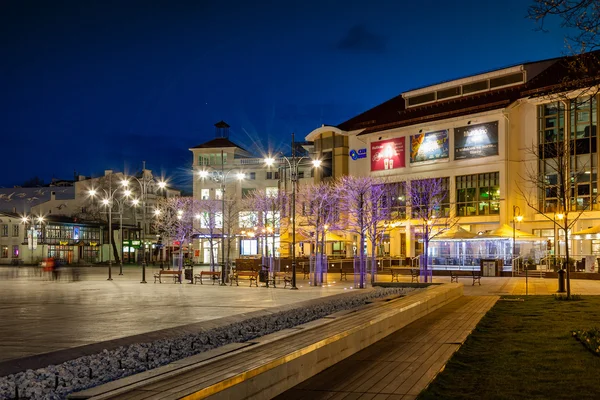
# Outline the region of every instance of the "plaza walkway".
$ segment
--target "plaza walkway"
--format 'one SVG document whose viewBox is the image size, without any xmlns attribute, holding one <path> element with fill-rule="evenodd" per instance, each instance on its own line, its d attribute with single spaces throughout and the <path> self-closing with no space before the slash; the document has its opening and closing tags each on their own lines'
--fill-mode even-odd
<svg viewBox="0 0 600 400">
<path fill-rule="evenodd" d="M 479 321 L 498 299 L 498 296 L 465 296 L 433 312 L 383 339 L 278 396 L 278 400 L 315 399 L 413 399 L 431 382 L 453 354 L 463 343 Z"/>
<path fill-rule="evenodd" d="M 47 281 L 24 268 L 0 268 L 0 334 L 3 340 L 0 344 L 0 377 L 22 367 L 34 368 L 64 361 L 109 348 L 186 333 L 245 318 L 251 313 L 267 313 L 270 308 L 284 306 L 341 293 L 351 289 L 352 281 L 338 282 L 339 275 L 331 272 L 328 286 L 316 288 L 308 286 L 306 281 L 299 280 L 297 292 L 281 288 L 249 287 L 247 282 L 241 283 L 239 287 L 164 283 L 153 283 L 152 268 L 147 271 L 147 285 L 139 284 L 141 273 L 139 268 L 125 268 L 123 277 L 118 275 L 118 268 L 113 269 L 113 281 L 107 281 L 106 268 L 87 268 L 81 281 Z M 525 278 L 507 278 L 483 277 L 480 285 L 472 286 L 472 278 L 460 278 L 467 299 L 480 299 L 481 304 L 488 304 L 482 296 L 525 295 Z M 528 291 L 530 295 L 549 295 L 557 291 L 557 279 L 528 279 Z M 600 295 L 600 280 L 571 280 L 572 293 L 583 295 Z M 468 311 L 448 311 L 435 326 L 448 324 L 448 318 L 461 321 Z M 434 277 L 434 283 L 449 282 L 450 277 Z M 482 306 L 469 306 L 472 310 L 483 310 Z M 403 277 L 404 281 L 409 282 L 411 277 Z M 423 323 L 428 324 L 433 321 L 425 319 Z M 441 341 L 442 348 L 449 343 Z"/>
</svg>

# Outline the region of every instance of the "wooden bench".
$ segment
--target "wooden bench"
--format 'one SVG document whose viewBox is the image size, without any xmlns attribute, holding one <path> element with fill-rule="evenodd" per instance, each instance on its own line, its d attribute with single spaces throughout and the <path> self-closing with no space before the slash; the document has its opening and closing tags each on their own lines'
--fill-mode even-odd
<svg viewBox="0 0 600 400">
<path fill-rule="evenodd" d="M 254 285 L 258 288 L 258 272 L 251 270 L 241 270 L 233 269 L 230 278 L 230 286 L 232 286 L 234 280 L 236 282 L 236 286 L 239 286 L 239 278 L 248 278 L 250 282 L 250 286 Z"/>
<path fill-rule="evenodd" d="M 275 273 L 269 275 L 267 279 L 266 286 L 269 287 L 269 283 L 272 283 L 273 288 L 276 288 L 276 282 L 277 282 L 281 283 L 282 279 L 284 283 L 284 287 L 285 289 L 288 285 L 291 285 L 292 279 L 291 275 L 287 272 L 273 272 Z"/>
<path fill-rule="evenodd" d="M 406 270 L 406 268 L 395 267 L 391 267 L 390 269 L 391 273 L 391 282 L 395 282 L 393 281 L 399 282 L 399 278 L 403 270 Z"/>
<path fill-rule="evenodd" d="M 345 280 L 347 280 L 347 275 L 349 274 L 354 275 L 355 271 L 353 266 L 351 267 L 345 266 L 347 267 L 342 266 L 341 268 L 340 266 L 340 281 Z"/>
<path fill-rule="evenodd" d="M 479 271 L 472 271 L 472 273 L 468 275 L 464 274 L 459 274 L 459 273 L 455 271 L 451 271 L 451 283 L 454 282 L 458 283 L 459 276 L 460 277 L 472 278 L 472 285 L 473 285 L 477 282 L 480 286 L 481 284 L 481 272 Z"/>
<path fill-rule="evenodd" d="M 414 282 L 419 282 L 419 270 L 417 269 L 412 268 L 410 269 L 411 279 L 411 283 Z"/>
<path fill-rule="evenodd" d="M 159 272 L 154 274 L 154 280 L 155 278 L 154 284 L 158 278 L 159 283 L 163 283 L 161 279 L 162 275 L 167 275 L 171 276 L 174 280 L 174 283 L 178 283 L 177 282 L 181 283 L 181 279 L 182 271 L 178 270 L 160 270 Z"/>
<path fill-rule="evenodd" d="M 200 271 L 200 273 L 194 275 L 194 284 L 198 282 L 199 281 L 202 285 L 203 283 L 203 276 L 207 276 L 213 281 L 213 285 L 220 280 L 220 273 L 217 271 Z"/>
</svg>

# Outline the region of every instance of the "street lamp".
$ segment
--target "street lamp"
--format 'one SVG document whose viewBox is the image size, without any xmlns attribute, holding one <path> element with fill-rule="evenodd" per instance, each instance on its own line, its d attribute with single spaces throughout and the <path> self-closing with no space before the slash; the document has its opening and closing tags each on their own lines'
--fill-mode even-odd
<svg viewBox="0 0 600 400">
<path fill-rule="evenodd" d="M 119 189 L 112 190 L 112 179 L 110 179 L 109 184 L 109 191 L 104 190 L 106 197 L 102 199 L 102 203 L 104 206 L 109 208 L 108 214 L 109 220 L 108 225 L 109 247 L 109 256 L 108 279 L 109 281 L 113 280 L 112 277 L 112 220 L 112 216 L 113 196 Z M 98 194 L 97 190 L 93 188 L 88 191 L 89 196 L 93 198 Z"/>
<path fill-rule="evenodd" d="M 516 224 L 517 222 L 521 222 L 523 220 L 523 216 L 521 215 L 521 211 L 519 206 L 515 205 L 513 205 L 513 232 L 512 255 L 512 268 L 513 276 L 514 276 L 516 260 Z"/>
<path fill-rule="evenodd" d="M 25 230 L 29 232 L 27 236 L 28 240 L 28 247 L 31 251 L 31 260 L 32 266 L 34 263 L 34 251 L 37 247 L 37 239 L 38 239 L 36 227 L 37 226 L 35 222 L 36 220 L 42 225 L 44 221 L 44 216 L 39 216 L 35 217 L 34 215 L 30 215 L 30 218 L 24 215 L 21 220 L 25 227 Z M 28 221 L 30 221 L 30 230 L 26 230 Z M 43 256 L 43 243 L 42 245 L 42 258 Z"/>
<path fill-rule="evenodd" d="M 295 146 L 295 140 L 294 133 L 292 133 L 292 157 L 291 162 L 286 156 L 280 155 L 280 161 L 285 160 L 291 172 L 292 192 L 292 210 L 291 214 L 292 222 L 292 275 L 291 290 L 297 290 L 296 281 L 296 217 L 296 195 L 298 176 L 298 169 L 302 160 L 309 158 L 306 155 L 296 159 Z M 267 166 L 273 166 L 276 160 L 272 157 L 267 157 L 264 161 Z M 318 168 L 321 164 L 321 160 L 315 159 L 312 161 L 313 167 Z"/>
<path fill-rule="evenodd" d="M 128 187 L 130 179 L 135 181 L 139 184 L 141 192 L 142 212 L 142 236 L 141 240 L 142 244 L 141 249 L 143 258 L 142 261 L 142 279 L 140 283 L 147 283 L 145 278 L 146 274 L 146 243 L 145 239 L 146 227 L 146 219 L 147 197 L 148 185 L 153 179 L 146 176 L 145 161 L 143 161 L 142 175 L 141 180 L 134 176 L 126 176 L 122 182 L 123 187 Z M 158 186 L 161 190 L 166 188 L 166 181 L 159 181 Z"/>
<path fill-rule="evenodd" d="M 230 173 L 231 173 L 235 170 L 231 169 L 226 172 L 224 170 L 223 165 L 222 165 L 220 181 L 221 197 L 222 208 L 221 213 L 221 230 L 222 234 L 221 243 L 221 251 L 222 255 L 221 258 L 222 262 L 221 273 L 221 286 L 225 286 L 226 273 L 225 268 L 226 263 L 225 262 L 225 199 L 226 181 Z M 198 173 L 201 179 L 206 179 L 209 175 L 209 170 L 202 170 Z M 241 182 L 245 178 L 245 174 L 237 170 L 236 175 L 237 180 Z M 221 151 L 221 158 L 223 161 L 223 151 Z M 214 249 L 210 249 L 211 253 Z"/>
</svg>

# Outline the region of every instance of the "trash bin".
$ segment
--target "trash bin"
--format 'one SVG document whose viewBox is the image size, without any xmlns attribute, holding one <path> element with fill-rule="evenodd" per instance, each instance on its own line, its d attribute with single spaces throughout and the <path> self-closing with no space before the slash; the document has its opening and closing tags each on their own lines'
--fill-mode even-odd
<svg viewBox="0 0 600 400">
<path fill-rule="evenodd" d="M 565 285 L 565 276 L 566 272 L 564 269 L 560 269 L 558 272 L 558 288 L 557 292 L 559 293 L 563 293 L 566 292 Z"/>
<path fill-rule="evenodd" d="M 185 268 L 184 271 L 184 279 L 192 281 L 193 279 L 193 269 L 191 268 Z"/>
<path fill-rule="evenodd" d="M 268 279 L 268 270 L 264 269 L 261 269 L 259 272 L 259 282 L 263 283 L 267 283 Z"/>
</svg>

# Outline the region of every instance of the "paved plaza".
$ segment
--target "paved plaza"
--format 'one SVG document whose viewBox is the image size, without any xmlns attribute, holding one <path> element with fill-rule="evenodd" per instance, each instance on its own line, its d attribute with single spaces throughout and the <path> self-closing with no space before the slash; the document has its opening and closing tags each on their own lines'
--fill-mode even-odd
<svg viewBox="0 0 600 400">
<path fill-rule="evenodd" d="M 107 267 L 86 267 L 79 281 L 71 282 L 64 275 L 59 282 L 35 275 L 32 268 L 18 268 L 0 268 L 0 330 L 3 340 L 0 344 L 0 368 L 27 358 L 43 358 L 42 354 L 62 351 L 112 341 L 118 344 L 139 341 L 134 335 L 144 335 L 142 339 L 160 338 L 151 334 L 158 331 L 171 335 L 186 332 L 186 327 L 209 323 L 225 317 L 238 318 L 244 314 L 336 294 L 349 290 L 353 284 L 352 280 L 339 282 L 337 273 L 329 273 L 329 284 L 325 287 L 310 287 L 305 280 L 298 280 L 299 291 L 282 288 L 249 287 L 248 282 L 241 282 L 239 287 L 233 286 L 174 284 L 168 279 L 162 283 L 154 283 L 153 274 L 158 268 L 148 267 L 146 276 L 147 284 L 140 284 L 141 272 L 140 267 L 125 267 L 123 276 L 118 276 L 118 267 L 113 267 L 113 281 L 107 281 Z M 472 284 L 472 278 L 460 278 L 466 296 L 507 295 L 525 295 L 525 278 L 508 278 L 482 277 L 481 286 Z M 547 295 L 557 292 L 557 279 L 528 279 L 528 291 L 530 295 Z M 600 280 L 572 280 L 572 294 L 600 295 Z M 434 277 L 434 283 L 449 282 L 450 277 Z M 378 278 L 385 281 L 390 276 L 382 275 Z M 402 278 L 407 282 L 411 281 L 409 276 Z"/>
</svg>

